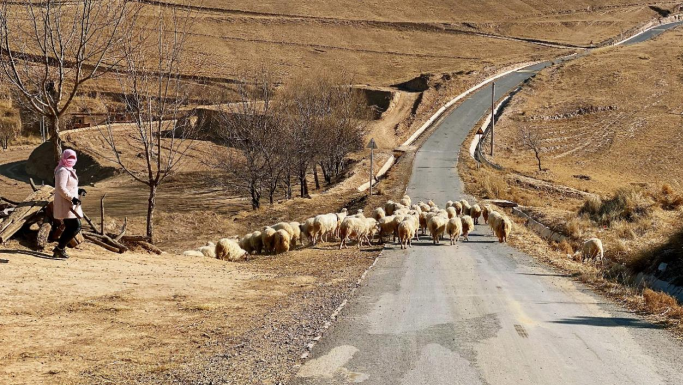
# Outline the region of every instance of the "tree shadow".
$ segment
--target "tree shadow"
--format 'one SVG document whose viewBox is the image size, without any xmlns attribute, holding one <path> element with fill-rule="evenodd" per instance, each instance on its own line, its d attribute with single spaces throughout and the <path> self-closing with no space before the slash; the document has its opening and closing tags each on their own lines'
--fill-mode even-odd
<svg viewBox="0 0 683 385">
<path fill-rule="evenodd" d="M 29 256 L 38 258 L 42 259 L 55 260 L 64 260 L 60 258 L 55 258 L 51 255 L 35 251 L 21 250 L 0 250 L 0 254 L 16 254 Z"/>
<path fill-rule="evenodd" d="M 567 318 L 556 321 L 551 321 L 551 323 L 570 325 L 581 325 L 605 327 L 622 327 L 648 329 L 661 329 L 661 327 L 638 319 L 619 317 L 600 317 L 578 316 L 579 317 Z"/>
</svg>

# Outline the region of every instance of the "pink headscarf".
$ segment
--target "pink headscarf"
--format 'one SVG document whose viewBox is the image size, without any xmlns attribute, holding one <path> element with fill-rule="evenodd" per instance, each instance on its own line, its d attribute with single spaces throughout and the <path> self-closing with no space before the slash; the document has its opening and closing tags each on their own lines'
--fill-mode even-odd
<svg viewBox="0 0 683 385">
<path fill-rule="evenodd" d="M 76 152 L 70 149 L 68 149 L 63 151 L 61 158 L 56 168 L 55 167 L 55 172 L 63 167 L 69 170 L 73 170 L 73 168 L 77 162 L 77 157 Z"/>
</svg>

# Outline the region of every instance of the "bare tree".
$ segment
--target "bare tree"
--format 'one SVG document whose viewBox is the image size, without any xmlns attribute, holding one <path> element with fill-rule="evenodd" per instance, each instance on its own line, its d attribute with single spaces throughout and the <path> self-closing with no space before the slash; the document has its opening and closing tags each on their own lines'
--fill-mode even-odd
<svg viewBox="0 0 683 385">
<path fill-rule="evenodd" d="M 342 76 L 334 77 L 323 75 L 296 79 L 283 91 L 280 100 L 286 113 L 288 130 L 287 139 L 289 156 L 294 160 L 296 172 L 301 189 L 301 196 L 308 196 L 307 175 L 312 169 L 318 189 L 317 166 L 319 164 L 326 182 L 331 183 L 333 177 L 342 171 L 345 159 L 349 153 L 362 149 L 365 130 L 365 123 L 369 110 L 364 99 L 349 86 L 350 81 Z"/>
<path fill-rule="evenodd" d="M 286 132 L 284 140 L 294 174 L 299 182 L 301 197 L 309 196 L 307 177 L 311 165 L 317 153 L 316 143 L 321 121 L 320 117 L 322 113 L 323 103 L 320 97 L 320 83 L 319 79 L 308 80 L 296 79 L 282 92 L 280 107 L 286 117 Z"/>
<path fill-rule="evenodd" d="M 525 149 L 533 151 L 536 158 L 539 171 L 543 171 L 542 167 L 541 158 L 541 154 L 543 150 L 542 143 L 542 138 L 538 130 L 533 129 L 526 126 L 520 130 L 519 135 L 519 141 L 521 146 Z"/>
<path fill-rule="evenodd" d="M 319 135 L 318 157 L 326 184 L 330 184 L 333 177 L 337 176 L 344 170 L 344 161 L 349 154 L 363 148 L 367 124 L 371 112 L 364 98 L 346 84 L 328 88 L 330 106 L 326 109 L 328 113 L 324 120 Z"/>
<path fill-rule="evenodd" d="M 252 209 L 260 208 L 262 196 L 266 193 L 271 204 L 274 200 L 274 195 L 286 171 L 283 155 L 285 146 L 285 137 L 280 122 L 281 118 L 273 100 L 273 84 L 267 72 L 262 72 L 254 78 L 243 77 L 238 87 L 239 101 L 222 107 L 217 122 L 216 132 L 226 147 L 225 153 L 218 157 L 214 165 L 227 173 L 226 183 L 249 195 L 251 199 Z"/>
<path fill-rule="evenodd" d="M 194 112 L 189 106 L 189 88 L 181 73 L 184 64 L 187 36 L 192 20 L 187 11 L 168 6 L 159 6 L 152 25 L 138 26 L 142 33 L 130 34 L 123 39 L 123 59 L 118 77 L 122 93 L 125 97 L 125 113 L 133 118 L 132 128 L 124 126 L 124 130 L 113 124 L 108 124 L 100 131 L 112 151 L 111 159 L 136 181 L 147 186 L 149 190 L 146 224 L 147 237 L 154 239 L 154 215 L 158 190 L 166 178 L 179 170 L 192 146 L 193 126 L 189 117 Z M 127 138 L 132 142 L 132 149 L 123 145 Z"/>
<path fill-rule="evenodd" d="M 0 146 L 5 150 L 8 148 L 9 142 L 19 135 L 21 128 L 21 120 L 18 111 L 13 107 L 11 98 L 0 101 Z"/>
<path fill-rule="evenodd" d="M 8 117 L 2 116 L 0 119 L 0 144 L 4 151 L 9 147 L 9 141 L 17 137 L 20 131 L 20 125 L 18 120 L 14 117 Z"/>
<path fill-rule="evenodd" d="M 136 7 L 129 5 L 127 0 L 87 0 L 63 1 L 59 0 L 27 1 L 22 4 L 8 0 L 2 0 L 0 7 L 0 67 L 4 76 L 18 91 L 32 111 L 45 117 L 49 124 L 49 131 L 56 161 L 61 154 L 60 120 L 68 110 L 73 99 L 83 84 L 104 74 L 117 65 L 119 61 L 118 53 L 115 47 L 125 32 L 123 28 L 128 15 L 134 15 Z"/>
</svg>

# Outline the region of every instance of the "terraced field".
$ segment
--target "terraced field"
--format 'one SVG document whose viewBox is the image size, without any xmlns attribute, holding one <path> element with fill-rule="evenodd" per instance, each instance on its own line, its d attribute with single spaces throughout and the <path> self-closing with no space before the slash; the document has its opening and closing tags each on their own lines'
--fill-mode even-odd
<svg viewBox="0 0 683 385">
<path fill-rule="evenodd" d="M 544 71 L 516 96 L 498 126 L 499 151 L 496 161 L 507 167 L 528 173 L 534 172 L 533 154 L 519 146 L 519 132 L 524 126 L 539 133 L 542 138 L 543 167 L 549 170 L 541 174 L 544 178 L 582 189 L 605 192 L 633 183 L 668 183 L 679 186 L 683 179 L 683 171 L 679 166 L 683 160 L 680 144 L 683 137 L 681 96 L 683 92 L 680 70 L 683 59 L 683 29 L 679 27 L 648 43 L 599 52 Z"/>
</svg>

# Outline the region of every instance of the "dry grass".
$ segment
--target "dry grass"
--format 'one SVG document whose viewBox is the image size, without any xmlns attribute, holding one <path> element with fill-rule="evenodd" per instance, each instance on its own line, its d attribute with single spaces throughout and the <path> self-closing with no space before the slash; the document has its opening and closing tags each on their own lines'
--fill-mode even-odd
<svg viewBox="0 0 683 385">
<path fill-rule="evenodd" d="M 647 288 L 643 290 L 643 296 L 645 304 L 645 308 L 651 313 L 661 315 L 666 315 L 672 318 L 679 318 L 683 317 L 683 309 L 676 299 L 665 293 L 659 291 L 655 291 Z"/>
<path fill-rule="evenodd" d="M 544 167 L 550 170 L 542 174 L 543 179 L 581 190 L 611 195 L 617 188 L 639 184 L 680 186 L 683 181 L 683 168 L 675 166 L 683 162 L 681 119 L 683 87 L 680 76 L 683 30 L 679 27 L 646 43 L 612 49 L 603 49 L 569 62 L 543 70 L 519 93 L 515 96 L 497 126 L 498 151 L 494 161 L 507 168 L 528 175 L 536 175 L 533 153 L 521 150 L 517 143 L 518 131 L 523 127 L 530 127 L 538 131 L 544 139 Z M 681 204 L 681 199 L 674 194 L 668 198 L 674 206 Z"/>
<path fill-rule="evenodd" d="M 616 221 L 623 221 L 634 222 L 641 218 L 646 217 L 650 214 L 654 203 L 645 191 L 641 188 L 635 187 L 629 188 L 620 188 L 609 198 L 590 198 L 585 201 L 583 206 L 579 211 L 579 215 L 586 215 L 598 224 L 607 226 Z"/>
</svg>

